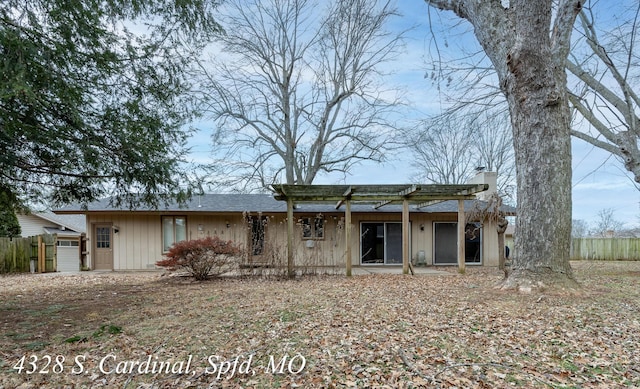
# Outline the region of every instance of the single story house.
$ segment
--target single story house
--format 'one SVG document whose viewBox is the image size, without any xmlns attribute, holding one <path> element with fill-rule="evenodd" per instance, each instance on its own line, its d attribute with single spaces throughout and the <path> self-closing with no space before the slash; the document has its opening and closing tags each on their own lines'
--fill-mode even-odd
<svg viewBox="0 0 640 389">
<path fill-rule="evenodd" d="M 403 265 L 403 243 L 407 242 L 413 265 L 456 265 L 458 258 L 458 234 L 459 204 L 469 211 L 477 200 L 471 199 L 474 195 L 466 194 L 463 200 L 433 201 L 421 205 L 413 204 L 406 210 L 402 204 L 386 203 L 375 205 L 353 201 L 348 218 L 340 204 L 309 200 L 297 203 L 289 210 L 287 201 L 278 201 L 273 194 L 204 194 L 193 198 L 185 205 L 173 204 L 160 209 L 142 208 L 132 210 L 111 206 L 109 199 L 93 202 L 86 207 L 70 206 L 56 210 L 57 214 L 86 214 L 87 244 L 87 265 L 93 270 L 144 270 L 157 268 L 156 264 L 176 241 L 214 236 L 240 243 L 246 250 L 245 265 L 255 266 L 287 263 L 289 237 L 288 211 L 292 210 L 295 229 L 292 241 L 294 266 L 320 266 L 344 268 L 347 262 L 346 252 L 353 253 L 353 266 L 390 265 Z M 500 252 L 495 224 L 489 222 L 484 225 L 469 222 L 464 228 L 464 256 L 467 265 L 497 266 Z M 403 212 L 408 210 L 408 238 L 404 241 Z M 515 208 L 504 206 L 504 211 L 513 215 Z M 350 234 L 345 234 L 347 219 L 351 224 Z M 495 173 L 493 173 L 493 187 L 489 183 L 490 190 L 495 188 Z"/>
<path fill-rule="evenodd" d="M 56 214 L 52 212 L 39 212 L 27 214 L 17 214 L 18 221 L 21 227 L 21 237 L 27 237 L 48 234 L 57 236 L 56 245 L 57 271 L 79 271 L 81 266 L 81 254 L 82 238 L 86 230 L 87 225 L 85 216 L 81 214 Z"/>
</svg>

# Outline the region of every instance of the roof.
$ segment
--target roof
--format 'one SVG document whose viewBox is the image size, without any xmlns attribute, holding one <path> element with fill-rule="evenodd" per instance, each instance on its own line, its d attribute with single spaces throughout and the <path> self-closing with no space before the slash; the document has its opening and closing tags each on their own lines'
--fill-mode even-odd
<svg viewBox="0 0 640 389">
<path fill-rule="evenodd" d="M 67 229 L 44 227 L 43 230 L 48 234 L 57 234 L 58 236 L 73 237 L 77 237 L 81 236 L 81 232 L 74 231 Z"/>
<path fill-rule="evenodd" d="M 84 215 L 72 214 L 58 214 L 48 211 L 43 212 L 33 213 L 32 215 L 49 222 L 60 228 L 48 227 L 44 227 L 53 230 L 65 231 L 65 229 L 80 233 L 86 232 L 86 218 Z"/>
<path fill-rule="evenodd" d="M 287 202 L 279 201 L 269 194 L 205 194 L 199 196 L 195 196 L 182 206 L 175 203 L 157 209 L 144 206 L 131 210 L 125 207 L 115 207 L 111 205 L 110 199 L 104 199 L 87 204 L 86 208 L 79 204 L 70 205 L 53 211 L 59 215 L 72 214 L 81 214 L 99 212 L 152 212 L 156 213 L 169 212 L 180 212 L 184 213 L 197 212 L 220 213 L 256 212 L 271 213 L 287 213 Z M 402 213 L 402 205 L 396 204 L 390 204 L 376 209 L 371 202 L 361 203 L 354 201 L 352 208 L 352 213 Z M 305 202 L 297 204 L 294 213 L 343 213 L 342 209 L 336 209 L 336 204 L 328 203 L 309 203 Z M 436 203 L 419 209 L 414 206 L 409 207 L 411 212 L 430 213 L 444 213 L 457 212 L 457 200 Z M 476 200 L 465 200 L 465 209 L 470 209 Z M 502 206 L 506 212 L 515 213 L 515 208 L 508 206 Z"/>
</svg>

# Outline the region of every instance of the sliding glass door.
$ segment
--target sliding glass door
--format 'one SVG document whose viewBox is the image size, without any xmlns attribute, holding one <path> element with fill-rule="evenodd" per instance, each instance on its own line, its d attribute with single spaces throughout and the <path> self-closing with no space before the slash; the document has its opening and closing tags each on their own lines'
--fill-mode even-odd
<svg viewBox="0 0 640 389">
<path fill-rule="evenodd" d="M 398 222 L 363 222 L 361 225 L 361 264 L 402 264 L 402 224 Z"/>
</svg>

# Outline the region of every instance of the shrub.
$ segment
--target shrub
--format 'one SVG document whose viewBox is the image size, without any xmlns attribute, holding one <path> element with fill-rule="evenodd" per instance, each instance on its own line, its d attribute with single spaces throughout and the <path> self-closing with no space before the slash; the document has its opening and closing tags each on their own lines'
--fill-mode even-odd
<svg viewBox="0 0 640 389">
<path fill-rule="evenodd" d="M 156 262 L 157 266 L 163 267 L 171 271 L 180 270 L 185 270 L 197 280 L 202 280 L 206 279 L 210 276 L 218 276 L 235 268 L 241 253 L 241 249 L 231 241 L 224 241 L 216 236 L 196 240 L 182 241 L 174 244 L 166 255 L 166 259 Z"/>
</svg>

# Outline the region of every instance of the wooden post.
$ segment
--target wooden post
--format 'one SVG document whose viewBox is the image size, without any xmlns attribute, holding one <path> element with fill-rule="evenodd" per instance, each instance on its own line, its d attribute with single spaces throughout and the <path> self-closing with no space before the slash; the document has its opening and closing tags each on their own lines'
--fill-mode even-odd
<svg viewBox="0 0 640 389">
<path fill-rule="evenodd" d="M 38 272 L 40 273 L 44 273 L 45 271 L 45 248 L 41 234 L 40 236 L 39 234 L 37 238 L 38 240 Z"/>
<path fill-rule="evenodd" d="M 346 199 L 345 206 L 346 206 L 345 211 L 345 244 L 346 266 L 346 276 L 351 277 L 352 275 L 352 263 L 351 240 L 351 201 Z"/>
<path fill-rule="evenodd" d="M 54 234 L 53 237 L 53 249 L 52 247 L 53 255 L 53 271 L 56 272 L 58 271 L 57 266 L 57 234 Z"/>
<path fill-rule="evenodd" d="M 409 240 L 409 203 L 406 197 L 403 201 L 402 224 L 402 250 L 403 270 L 403 274 L 409 274 L 409 262 L 410 258 L 409 247 L 410 247 Z"/>
<path fill-rule="evenodd" d="M 293 200 L 288 198 L 287 201 L 287 273 L 290 278 L 295 278 L 294 267 L 293 239 L 294 231 L 293 206 Z"/>
<path fill-rule="evenodd" d="M 22 271 L 22 262 L 19 267 L 17 260 L 17 239 L 19 239 L 20 238 L 16 238 L 15 242 L 14 239 L 10 239 L 10 247 L 12 252 L 12 256 L 13 268 L 17 270 L 18 271 Z"/>
<path fill-rule="evenodd" d="M 460 199 L 458 201 L 458 222 L 457 241 L 458 255 L 457 253 L 458 265 L 458 269 L 459 273 L 464 274 L 465 272 L 465 225 L 466 223 L 464 211 L 464 200 Z"/>
</svg>

